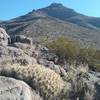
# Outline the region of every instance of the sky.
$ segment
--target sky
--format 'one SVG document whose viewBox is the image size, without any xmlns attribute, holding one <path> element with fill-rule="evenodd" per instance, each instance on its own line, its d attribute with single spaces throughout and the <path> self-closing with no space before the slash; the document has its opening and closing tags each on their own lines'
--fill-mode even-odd
<svg viewBox="0 0 100 100">
<path fill-rule="evenodd" d="M 0 0 L 0 20 L 8 20 L 22 15 L 26 14 L 34 9 L 37 9 L 45 7 L 51 4 L 52 3 L 61 3 L 65 6 L 73 9 L 78 12 L 82 14 L 88 15 L 89 16 L 100 17 L 100 0 Z"/>
</svg>

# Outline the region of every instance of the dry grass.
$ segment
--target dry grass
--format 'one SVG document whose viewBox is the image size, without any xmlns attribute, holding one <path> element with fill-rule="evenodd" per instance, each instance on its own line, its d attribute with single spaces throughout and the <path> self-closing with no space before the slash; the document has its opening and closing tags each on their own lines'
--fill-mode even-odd
<svg viewBox="0 0 100 100">
<path fill-rule="evenodd" d="M 46 68 L 43 66 L 36 64 L 32 66 L 21 66 L 17 64 L 9 65 L 9 64 L 5 66 L 7 67 L 0 67 L 0 71 L 2 75 L 5 75 L 17 78 L 25 81 L 29 84 L 30 84 L 32 88 L 38 91 L 42 97 L 49 100 L 50 98 L 50 100 L 55 97 L 59 95 L 62 91 L 64 89 L 65 83 L 61 78 L 60 75 L 59 75 L 52 70 L 51 70 L 48 68 Z"/>
</svg>

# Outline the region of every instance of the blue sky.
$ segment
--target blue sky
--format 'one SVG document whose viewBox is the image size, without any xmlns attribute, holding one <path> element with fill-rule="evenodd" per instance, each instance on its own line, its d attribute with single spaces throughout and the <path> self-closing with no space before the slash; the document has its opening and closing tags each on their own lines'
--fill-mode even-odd
<svg viewBox="0 0 100 100">
<path fill-rule="evenodd" d="M 45 7 L 49 5 L 54 2 L 62 3 L 65 6 L 73 9 L 76 10 L 76 11 L 86 15 L 91 16 L 100 17 L 100 0 L 0 0 L 0 20 L 6 20 L 17 17 L 18 16 L 23 15 L 31 11 L 31 10 L 40 8 Z"/>
</svg>

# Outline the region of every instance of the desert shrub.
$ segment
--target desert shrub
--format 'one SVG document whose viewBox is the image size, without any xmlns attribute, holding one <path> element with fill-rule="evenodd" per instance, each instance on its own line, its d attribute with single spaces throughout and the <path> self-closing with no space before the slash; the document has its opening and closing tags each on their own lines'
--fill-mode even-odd
<svg viewBox="0 0 100 100">
<path fill-rule="evenodd" d="M 6 67 L 1 68 L 0 66 L 0 72 L 2 72 L 3 70 L 2 76 L 4 72 L 4 75 L 8 74 L 6 75 L 9 76 L 14 77 L 18 79 L 23 80 L 29 84 L 30 86 L 31 84 L 31 87 L 40 93 L 40 94 L 44 99 L 45 100 L 51 100 L 51 99 L 56 97 L 59 96 L 60 96 L 60 94 L 63 90 L 65 87 L 65 83 L 60 76 L 61 75 L 59 75 L 52 70 L 48 69 L 50 68 L 44 68 L 46 67 L 37 64 L 32 66 L 22 66 L 14 64 L 15 65 L 9 65 Z M 12 76 L 12 73 L 16 73 L 14 74 Z"/>
<path fill-rule="evenodd" d="M 95 64 L 92 68 L 94 71 L 99 72 L 100 72 L 100 64 L 96 63 L 98 64 Z"/>
<path fill-rule="evenodd" d="M 61 37 L 53 41 L 47 43 L 47 47 L 59 57 L 60 62 L 63 62 L 65 60 L 69 61 L 73 61 L 76 57 L 78 55 L 79 49 L 79 45 L 72 40 L 64 37 Z"/>
<path fill-rule="evenodd" d="M 84 78 L 80 76 L 80 77 L 72 80 L 72 90 L 73 92 L 72 93 L 71 100 L 78 100 L 76 99 L 83 100 L 94 100 L 94 94 L 95 96 L 94 88 L 89 85 L 84 79 Z"/>
<path fill-rule="evenodd" d="M 93 62 L 94 64 L 95 59 L 94 59 L 96 51 L 94 48 L 90 47 L 83 47 L 85 48 L 81 48 L 78 56 L 78 60 L 79 60 L 84 63 L 87 63 L 91 65 Z"/>
<path fill-rule="evenodd" d="M 100 60 L 100 50 L 96 50 L 95 58 L 99 60 Z"/>
<path fill-rule="evenodd" d="M 83 48 L 79 46 L 79 44 L 69 38 L 61 37 L 53 41 L 47 43 L 47 47 L 59 57 L 60 61 L 64 61 L 65 60 L 70 61 L 68 62 L 75 61 L 85 63 L 92 63 L 94 59 L 95 53 L 96 52 L 94 48 L 90 47 L 85 47 Z"/>
<path fill-rule="evenodd" d="M 93 51 L 93 49 L 91 53 L 89 50 L 90 55 L 91 54 L 88 58 L 88 64 L 91 69 L 95 71 L 99 71 L 100 73 L 100 51 L 98 50 Z"/>
<path fill-rule="evenodd" d="M 64 64 L 65 60 L 67 63 L 76 63 L 76 65 L 78 65 L 82 63 L 83 64 L 87 64 L 89 65 L 89 69 L 90 68 L 93 70 L 95 70 L 95 67 L 97 71 L 98 70 L 100 69 L 98 64 L 97 62 L 98 60 L 100 64 L 100 50 L 95 50 L 97 49 L 91 46 L 83 47 L 79 46 L 79 44 L 78 44 L 74 41 L 68 38 L 62 37 L 59 38 L 48 42 L 47 41 L 47 46 L 50 50 L 50 51 L 55 53 L 59 58 L 58 63 L 63 64 Z"/>
</svg>

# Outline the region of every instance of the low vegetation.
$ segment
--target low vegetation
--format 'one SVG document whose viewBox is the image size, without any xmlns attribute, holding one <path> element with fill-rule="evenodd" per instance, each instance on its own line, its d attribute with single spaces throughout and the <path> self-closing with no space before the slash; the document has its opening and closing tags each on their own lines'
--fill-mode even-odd
<svg viewBox="0 0 100 100">
<path fill-rule="evenodd" d="M 74 63 L 76 62 L 76 65 L 81 63 L 84 64 L 88 64 L 91 69 L 96 71 L 100 71 L 100 51 L 95 49 L 96 48 L 90 47 L 91 46 L 85 47 L 83 48 L 79 46 L 79 44 L 72 40 L 68 38 L 62 37 L 61 37 L 57 39 L 56 40 L 47 42 L 47 46 L 50 50 L 50 51 L 55 53 L 59 58 L 58 64 L 59 63 L 64 63 L 65 60 L 67 63 L 71 63 L 75 62 Z"/>
<path fill-rule="evenodd" d="M 12 64 L 14 65 L 5 65 L 8 67 L 0 67 L 0 75 L 6 76 L 9 77 L 9 76 L 12 77 L 25 81 L 27 83 L 35 90 L 45 99 L 43 100 L 51 100 L 53 98 L 60 97 L 61 94 L 59 93 L 62 93 L 63 89 L 66 87 L 65 83 L 60 76 L 61 75 L 59 75 L 52 70 L 51 70 L 48 68 L 46 68 L 43 66 L 36 64 L 32 66 L 23 66 L 16 64 Z"/>
</svg>

